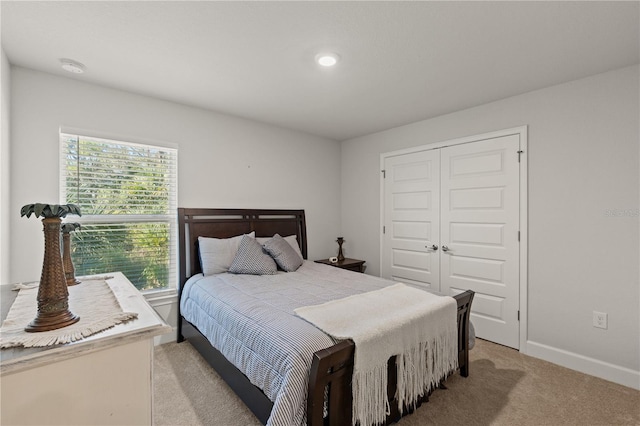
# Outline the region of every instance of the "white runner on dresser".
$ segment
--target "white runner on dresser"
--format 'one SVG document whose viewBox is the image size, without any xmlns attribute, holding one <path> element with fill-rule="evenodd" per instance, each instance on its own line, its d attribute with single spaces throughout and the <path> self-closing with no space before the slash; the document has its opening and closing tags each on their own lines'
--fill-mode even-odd
<svg viewBox="0 0 640 426">
<path fill-rule="evenodd" d="M 355 343 L 355 356 L 353 382 L 353 424 L 370 425 L 384 422 L 390 410 L 387 398 L 387 360 L 397 354 L 398 387 L 397 392 L 399 408 L 402 413 L 404 405 L 410 406 L 429 391 L 458 366 L 457 343 L 457 306 L 454 298 L 438 296 L 399 283 L 389 287 L 317 305 L 295 309 L 295 313 L 336 339 L 352 339 Z"/>
<path fill-rule="evenodd" d="M 138 314 L 134 312 L 124 312 L 110 286 L 106 281 L 109 277 L 81 278 L 81 283 L 74 286 L 68 287 L 69 295 L 69 310 L 81 319 L 76 323 L 59 329 L 37 333 L 23 331 L 25 327 L 37 316 L 37 300 L 38 286 L 18 285 L 19 292 L 0 330 L 0 348 L 19 347 L 42 347 L 68 343 L 76 341 L 110 328 L 120 323 L 137 318 Z"/>
</svg>

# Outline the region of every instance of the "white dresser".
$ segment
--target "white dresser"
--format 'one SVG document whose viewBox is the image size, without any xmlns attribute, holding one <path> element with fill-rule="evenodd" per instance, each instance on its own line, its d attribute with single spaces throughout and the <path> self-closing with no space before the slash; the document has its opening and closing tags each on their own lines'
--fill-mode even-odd
<svg viewBox="0 0 640 426">
<path fill-rule="evenodd" d="M 45 348 L 20 348 L 0 350 L 0 396 L 1 400 L 0 425 L 151 425 L 153 402 L 153 361 L 154 337 L 172 330 L 149 305 L 142 294 L 120 273 L 112 273 L 113 279 L 106 280 L 119 301 L 123 311 L 138 313 L 138 318 L 73 343 Z M 2 285 L 2 319 L 4 319 L 17 293 Z"/>
</svg>

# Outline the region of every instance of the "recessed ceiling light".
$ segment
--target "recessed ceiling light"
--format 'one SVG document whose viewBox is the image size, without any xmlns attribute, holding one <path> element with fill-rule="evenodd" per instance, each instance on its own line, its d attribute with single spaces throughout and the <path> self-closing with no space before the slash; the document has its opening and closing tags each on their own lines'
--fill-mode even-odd
<svg viewBox="0 0 640 426">
<path fill-rule="evenodd" d="M 340 58 L 339 54 L 333 53 L 322 53 L 317 55 L 315 59 L 318 64 L 322 66 L 329 67 L 336 65 Z"/>
<path fill-rule="evenodd" d="M 84 65 L 76 61 L 70 59 L 62 58 L 61 60 L 60 58 L 61 66 L 66 71 L 77 74 L 81 74 L 84 73 L 85 67 Z"/>
</svg>

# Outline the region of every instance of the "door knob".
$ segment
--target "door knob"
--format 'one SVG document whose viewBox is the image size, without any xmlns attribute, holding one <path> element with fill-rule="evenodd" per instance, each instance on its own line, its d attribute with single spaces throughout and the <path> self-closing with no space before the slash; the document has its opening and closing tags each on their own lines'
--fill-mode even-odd
<svg viewBox="0 0 640 426">
<path fill-rule="evenodd" d="M 450 250 L 448 247 L 449 246 L 443 245 L 442 248 L 443 251 L 446 252 Z"/>
<path fill-rule="evenodd" d="M 434 244 L 431 246 L 425 246 L 425 248 L 430 249 L 434 251 L 437 251 L 438 250 L 438 246 Z"/>
</svg>

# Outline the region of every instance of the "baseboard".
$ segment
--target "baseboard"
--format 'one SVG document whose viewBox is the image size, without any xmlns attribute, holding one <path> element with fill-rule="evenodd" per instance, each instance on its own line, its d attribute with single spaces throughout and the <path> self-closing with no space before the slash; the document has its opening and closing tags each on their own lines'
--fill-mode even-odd
<svg viewBox="0 0 640 426">
<path fill-rule="evenodd" d="M 527 341 L 526 354 L 555 364 L 616 383 L 635 389 L 640 390 L 640 371 L 637 371 L 591 358 L 585 356 L 531 341 Z"/>
</svg>

